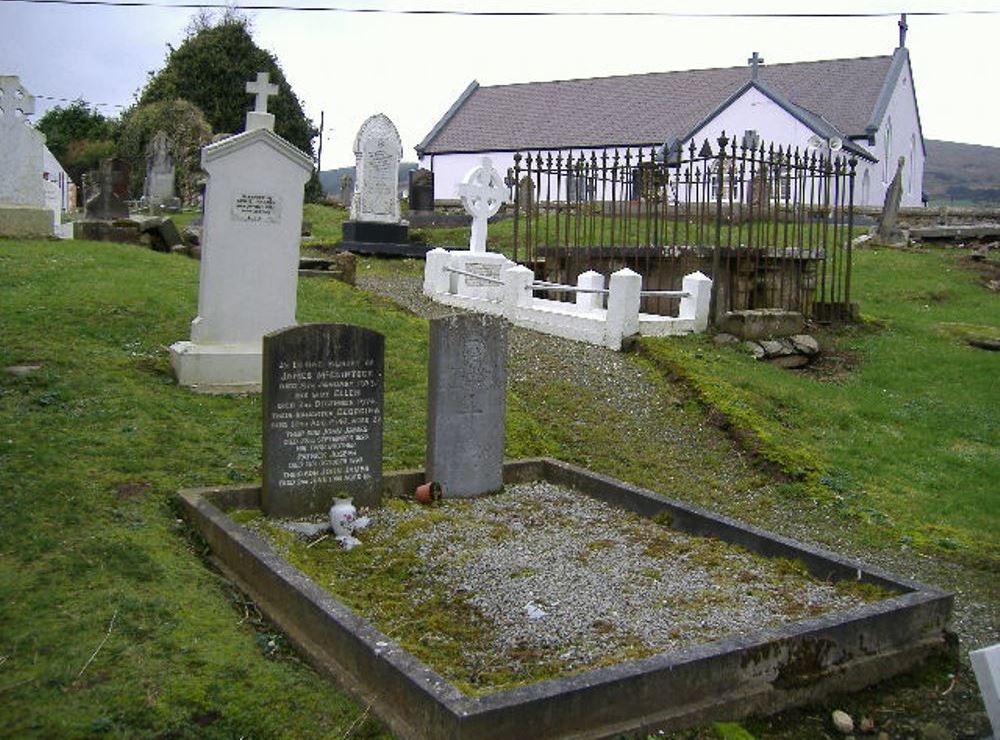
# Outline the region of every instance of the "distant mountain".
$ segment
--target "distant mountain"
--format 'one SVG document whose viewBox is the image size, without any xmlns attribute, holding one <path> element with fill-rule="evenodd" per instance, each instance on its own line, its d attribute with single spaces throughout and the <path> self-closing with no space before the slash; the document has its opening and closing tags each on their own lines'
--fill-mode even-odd
<svg viewBox="0 0 1000 740">
<path fill-rule="evenodd" d="M 925 139 L 926 153 L 923 188 L 931 203 L 946 204 L 950 202 L 977 205 L 1000 204 L 1000 148 Z"/>
<path fill-rule="evenodd" d="M 330 170 L 320 171 L 319 177 L 324 193 L 328 195 L 339 196 L 341 185 L 341 179 L 343 175 L 348 174 L 353 178 L 355 171 L 355 167 L 351 166 Z M 419 165 L 414 162 L 401 162 L 399 166 L 398 182 L 401 189 L 408 188 L 408 173 L 412 170 L 417 169 Z"/>
</svg>

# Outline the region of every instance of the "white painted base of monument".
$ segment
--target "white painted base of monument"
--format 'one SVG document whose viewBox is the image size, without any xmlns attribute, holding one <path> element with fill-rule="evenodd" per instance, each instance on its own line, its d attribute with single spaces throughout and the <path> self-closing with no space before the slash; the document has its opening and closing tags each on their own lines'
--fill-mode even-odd
<svg viewBox="0 0 1000 740">
<path fill-rule="evenodd" d="M 516 264 L 501 254 L 488 252 L 476 253 L 464 250 L 450 253 L 449 268 L 455 271 L 450 273 L 449 292 L 472 298 L 483 298 L 495 300 L 502 300 L 503 286 L 501 282 L 501 271 Z"/>
<path fill-rule="evenodd" d="M 991 724 L 993 732 L 995 738 L 1000 738 L 1000 643 L 993 646 L 969 652 L 969 656 Z"/>
<path fill-rule="evenodd" d="M 536 284 L 533 272 L 528 268 L 512 262 L 500 254 L 436 249 L 427 253 L 424 280 L 424 294 L 440 303 L 486 314 L 502 316 L 516 325 L 573 340 L 604 346 L 616 350 L 621 349 L 623 338 L 637 334 L 647 336 L 669 336 L 705 331 L 708 323 L 711 280 L 699 272 L 684 277 L 678 317 L 671 317 L 640 313 L 641 276 L 626 268 L 612 274 L 606 294 L 604 290 L 604 277 L 593 271 L 582 273 L 578 279 L 575 303 L 538 298 L 533 295 L 534 290 L 544 291 L 546 286 Z M 482 279 L 487 265 L 491 271 L 500 264 L 500 286 Z"/>
<path fill-rule="evenodd" d="M 215 393 L 260 392 L 262 380 L 262 343 L 205 345 L 187 341 L 179 341 L 170 346 L 171 361 L 178 383 L 199 392 Z"/>
</svg>

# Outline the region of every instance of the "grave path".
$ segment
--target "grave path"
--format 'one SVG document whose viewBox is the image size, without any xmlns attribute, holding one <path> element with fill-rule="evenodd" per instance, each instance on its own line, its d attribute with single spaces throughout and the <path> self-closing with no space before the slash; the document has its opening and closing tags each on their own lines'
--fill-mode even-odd
<svg viewBox="0 0 1000 740">
<path fill-rule="evenodd" d="M 811 501 L 783 497 L 777 493 L 776 480 L 756 468 L 752 460 L 710 422 L 684 386 L 666 379 L 636 356 L 542 334 L 516 327 L 509 327 L 508 385 L 513 397 L 536 401 L 530 412 L 538 423 L 551 429 L 552 440 L 568 449 L 589 450 L 571 461 L 786 536 L 811 542 L 907 577 L 956 591 L 953 627 L 959 638 L 961 665 L 954 687 L 946 694 L 947 685 L 914 685 L 885 689 L 879 686 L 862 693 L 869 703 L 898 717 L 896 729 L 907 728 L 918 734 L 934 723 L 952 729 L 958 738 L 978 727 L 985 717 L 967 655 L 969 650 L 995 643 L 1000 635 L 1000 592 L 994 576 L 954 561 L 930 556 L 895 543 L 860 545 L 850 525 L 829 508 Z M 359 272 L 357 287 L 384 297 L 420 317 L 436 318 L 460 311 L 424 298 L 420 276 L 404 274 L 368 275 Z M 792 739 L 810 731 L 825 732 L 829 713 L 818 709 L 776 716 L 767 737 Z M 557 408 L 577 407 L 577 419 L 558 418 L 543 402 L 549 392 L 564 394 Z"/>
</svg>

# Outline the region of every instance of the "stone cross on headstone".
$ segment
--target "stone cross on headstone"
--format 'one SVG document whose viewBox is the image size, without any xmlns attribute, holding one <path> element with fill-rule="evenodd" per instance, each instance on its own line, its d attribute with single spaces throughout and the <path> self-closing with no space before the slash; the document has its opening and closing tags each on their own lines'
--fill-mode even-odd
<svg viewBox="0 0 1000 740">
<path fill-rule="evenodd" d="M 269 83 L 269 72 L 259 72 L 255 81 L 248 81 L 245 87 L 246 93 L 255 95 L 255 101 L 254 110 L 247 113 L 246 120 L 246 130 L 249 131 L 264 128 L 274 131 L 274 116 L 267 112 L 268 98 L 273 95 L 277 95 L 279 90 L 278 85 Z"/>
<path fill-rule="evenodd" d="M 466 211 L 473 219 L 469 247 L 471 252 L 478 253 L 486 252 L 486 239 L 488 219 L 497 213 L 500 207 L 509 198 L 502 177 L 493 167 L 489 157 L 483 157 L 479 166 L 469 171 L 457 187 L 458 192 Z"/>
<path fill-rule="evenodd" d="M 763 64 L 765 60 L 755 51 L 747 61 L 751 68 L 751 79 L 756 80 L 758 77 L 759 66 Z"/>
</svg>

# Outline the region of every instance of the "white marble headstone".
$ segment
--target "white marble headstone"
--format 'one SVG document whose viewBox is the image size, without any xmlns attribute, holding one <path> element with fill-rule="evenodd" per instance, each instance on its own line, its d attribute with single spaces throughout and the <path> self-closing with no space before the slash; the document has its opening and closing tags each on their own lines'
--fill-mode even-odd
<svg viewBox="0 0 1000 740">
<path fill-rule="evenodd" d="M 40 208 L 45 208 L 45 193 L 43 180 L 44 162 L 44 136 L 27 124 L 27 116 L 34 112 L 34 97 L 21 85 L 18 76 L 0 76 L 0 204 Z"/>
<path fill-rule="evenodd" d="M 304 187 L 313 169 L 311 158 L 267 128 L 256 128 L 210 145 L 202 149 L 202 166 L 208 175 L 205 199 L 197 318 L 191 324 L 191 341 L 179 342 L 171 346 L 172 360 L 179 382 L 203 390 L 260 388 L 263 335 L 294 325 Z"/>
<path fill-rule="evenodd" d="M 480 253 L 486 252 L 486 242 L 488 219 L 497 213 L 500 207 L 508 198 L 506 188 L 500 175 L 493 167 L 490 157 L 483 157 L 479 165 L 468 172 L 456 188 L 466 211 L 473 219 L 469 246 L 471 252 Z"/>
<path fill-rule="evenodd" d="M 386 223 L 399 223 L 401 219 L 398 192 L 398 170 L 402 155 L 402 143 L 396 128 L 390 119 L 383 114 L 377 114 L 367 119 L 361 126 L 354 142 L 354 151 L 356 159 L 356 175 L 354 192 L 351 205 L 351 220 Z"/>
</svg>

